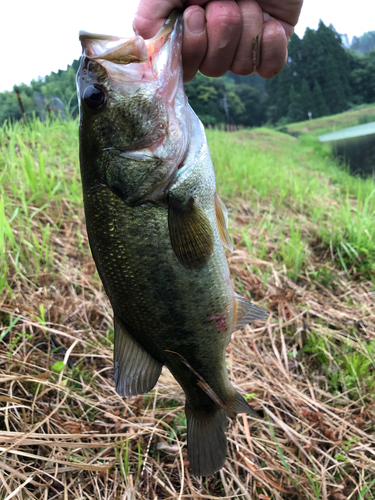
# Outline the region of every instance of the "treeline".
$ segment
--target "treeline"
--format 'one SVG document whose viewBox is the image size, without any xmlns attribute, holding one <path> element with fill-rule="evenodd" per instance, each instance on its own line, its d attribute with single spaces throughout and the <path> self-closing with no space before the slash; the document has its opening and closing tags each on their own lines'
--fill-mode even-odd
<svg viewBox="0 0 375 500">
<path fill-rule="evenodd" d="M 354 36 L 350 48 L 351 50 L 361 55 L 374 49 L 375 47 L 375 31 L 371 31 L 366 33 L 359 37 Z"/>
<path fill-rule="evenodd" d="M 300 121 L 341 112 L 360 104 L 375 102 L 375 32 L 369 32 L 360 37 L 354 37 L 351 48 L 346 50 L 340 36 L 332 26 L 328 27 L 321 21 L 317 30 L 307 29 L 303 38 L 293 35 L 288 46 L 289 54 L 288 62 L 282 72 L 274 79 L 265 81 L 258 76 L 241 77 L 228 73 L 220 78 L 209 78 L 199 74 L 190 82 L 184 86 L 190 103 L 205 125 L 233 124 L 248 127 L 259 126 L 266 123 L 278 126 L 293 122 Z M 75 75 L 80 61 L 75 60 L 71 66 L 38 80 L 34 80 L 28 85 L 22 84 L 19 89 L 26 114 L 41 112 L 34 95 L 45 96 L 44 103 L 48 103 L 49 95 L 57 97 L 67 116 L 76 116 L 77 110 Z M 23 117 L 14 91 L 0 93 L 0 124 L 7 119 L 19 120 Z"/>
<path fill-rule="evenodd" d="M 338 113 L 360 104 L 375 102 L 375 88 L 374 84 L 375 64 L 375 49 L 361 56 L 351 50 L 346 50 L 343 46 L 341 37 L 332 27 L 328 27 L 321 21 L 317 30 L 307 29 L 303 38 L 293 35 L 288 46 L 289 56 L 285 69 L 275 79 L 267 82 L 266 86 L 268 97 L 266 113 L 271 122 L 279 125 L 308 119 L 310 113 L 313 118 Z"/>
<path fill-rule="evenodd" d="M 79 65 L 79 60 L 74 60 L 72 64 L 65 70 L 59 70 L 57 73 L 53 72 L 42 79 L 34 80 L 28 85 L 24 84 L 14 87 L 13 91 L 7 91 L 0 93 L 0 126 L 6 119 L 17 120 L 23 119 L 16 93 L 16 87 L 19 91 L 26 116 L 31 116 L 33 112 L 37 114 L 42 111 L 39 109 L 35 98 L 35 94 L 41 94 L 46 96 L 45 101 L 47 107 L 49 101 L 56 98 L 60 100 L 65 113 L 71 116 L 75 116 L 78 112 L 76 85 L 76 75 Z"/>
</svg>

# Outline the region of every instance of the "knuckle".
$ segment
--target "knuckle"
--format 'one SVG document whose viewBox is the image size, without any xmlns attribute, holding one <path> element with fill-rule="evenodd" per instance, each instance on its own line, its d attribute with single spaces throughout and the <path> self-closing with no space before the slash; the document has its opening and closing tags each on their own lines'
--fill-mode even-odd
<svg viewBox="0 0 375 500">
<path fill-rule="evenodd" d="M 218 27 L 222 27 L 237 28 L 242 25 L 242 18 L 240 10 L 236 4 L 231 2 L 214 2 L 209 5 L 215 6 L 210 12 L 208 17 L 207 22 L 213 25 Z"/>
</svg>

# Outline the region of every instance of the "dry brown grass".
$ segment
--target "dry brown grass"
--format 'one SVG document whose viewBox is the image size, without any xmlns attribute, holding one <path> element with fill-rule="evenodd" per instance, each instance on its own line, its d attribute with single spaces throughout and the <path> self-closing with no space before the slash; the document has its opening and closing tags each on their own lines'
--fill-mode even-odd
<svg viewBox="0 0 375 500">
<path fill-rule="evenodd" d="M 350 344 L 366 356 L 365 344 L 374 338 L 374 303 L 366 282 L 347 282 L 343 275 L 337 275 L 337 287 L 333 293 L 316 282 L 303 280 L 298 284 L 287 278 L 282 265 L 254 259 L 239 243 L 239 236 L 235 232 L 236 249 L 229 259 L 231 270 L 254 299 L 271 312 L 268 320 L 235 332 L 227 353 L 230 378 L 241 392 L 254 395 L 251 402 L 264 417 L 257 421 L 242 415 L 228 425 L 228 459 L 221 473 L 203 480 L 190 476 L 185 448 L 186 436 L 183 415 L 183 393 L 166 369 L 151 395 L 124 400 L 115 393 L 113 380 L 112 347 L 107 335 L 112 323 L 110 306 L 98 279 L 89 253 L 82 212 L 73 220 L 67 207 L 60 215 L 62 220 L 54 241 L 55 274 L 41 273 L 36 282 L 19 280 L 15 274 L 11 280 L 14 297 L 4 296 L 1 301 L 0 313 L 4 326 L 10 316 L 20 318 L 0 347 L 0 498 L 66 499 L 209 498 L 303 499 L 314 498 L 337 500 L 360 498 L 359 492 L 375 478 L 375 411 L 372 394 L 359 394 L 356 399 L 350 390 L 333 393 L 324 367 L 318 365 L 303 349 L 312 331 L 333 347 L 324 353 L 331 359 L 330 370 L 340 370 L 335 358 L 339 344 Z M 247 219 L 246 206 L 236 208 L 234 224 L 238 230 Z M 253 267 L 273 269 L 266 286 L 252 271 Z M 37 320 L 43 302 L 48 320 L 45 324 Z M 55 361 L 65 360 L 65 368 L 59 372 L 52 369 Z M 80 249 L 76 243 L 77 228 L 82 235 L 84 246 Z M 43 221 L 43 211 L 37 215 Z"/>
<path fill-rule="evenodd" d="M 375 324 L 373 283 L 359 273 L 349 275 L 332 264 L 332 248 L 326 248 L 313 236 L 314 227 L 306 221 L 304 228 L 312 234 L 308 244 L 308 263 L 296 281 L 288 279 L 287 270 L 276 254 L 280 251 L 279 233 L 269 234 L 260 221 L 274 217 L 276 211 L 266 202 L 250 209 L 242 200 L 231 202 L 231 222 L 235 251 L 228 258 L 238 292 L 248 293 L 255 302 L 270 312 L 267 322 L 259 322 L 234 333 L 227 351 L 227 362 L 231 380 L 241 393 L 246 394 L 262 418 L 256 421 L 244 415 L 228 424 L 228 459 L 221 472 L 203 480 L 190 475 L 186 452 L 186 424 L 183 411 L 184 394 L 168 371 L 164 370 L 155 390 L 144 396 L 123 400 L 114 391 L 112 353 L 112 312 L 98 277 L 89 250 L 81 203 L 64 200 L 42 209 L 32 208 L 31 228 L 38 242 L 47 223 L 51 224 L 49 238 L 51 254 L 48 261 L 42 262 L 38 275 L 30 271 L 35 263 L 29 262 L 29 268 L 10 265 L 7 277 L 9 288 L 4 288 L 0 303 L 0 499 L 94 499 L 99 500 L 237 498 L 267 500 L 296 499 L 354 500 L 375 498 L 375 443 L 374 356 Z M 266 251 L 262 260 L 251 254 L 241 243 L 241 232 L 245 227 L 253 242 L 264 242 Z M 278 219 L 286 221 L 282 233 L 288 235 L 293 208 L 286 203 L 278 208 Z M 358 361 L 368 368 L 368 376 L 349 369 Z M 8 250 L 9 263 L 16 262 L 17 256 Z M 13 211 L 19 200 L 11 199 Z M 329 281 L 317 279 L 315 271 Z"/>
</svg>

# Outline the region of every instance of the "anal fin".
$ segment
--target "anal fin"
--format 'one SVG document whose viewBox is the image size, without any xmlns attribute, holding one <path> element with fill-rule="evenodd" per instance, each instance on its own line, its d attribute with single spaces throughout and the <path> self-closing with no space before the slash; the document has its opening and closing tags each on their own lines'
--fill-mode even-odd
<svg viewBox="0 0 375 500">
<path fill-rule="evenodd" d="M 236 390 L 235 396 L 235 400 L 229 406 L 232 412 L 236 414 L 243 413 L 253 416 L 251 417 L 260 418 L 258 414 L 246 401 Z"/>
<path fill-rule="evenodd" d="M 268 315 L 268 313 L 246 300 L 238 294 L 235 294 L 235 302 L 236 306 L 235 311 L 235 330 L 239 329 L 257 319 L 265 319 Z"/>
<path fill-rule="evenodd" d="M 223 246 L 231 252 L 233 251 L 233 245 L 227 230 L 228 228 L 228 213 L 227 209 L 217 193 L 215 193 L 215 205 L 216 217 L 220 236 Z"/>
<path fill-rule="evenodd" d="M 163 365 L 153 358 L 127 331 L 119 318 L 115 316 L 114 321 L 115 338 L 114 345 L 114 357 L 115 379 L 116 392 L 121 396 L 133 396 L 149 392 L 155 385 L 160 375 Z"/>
</svg>

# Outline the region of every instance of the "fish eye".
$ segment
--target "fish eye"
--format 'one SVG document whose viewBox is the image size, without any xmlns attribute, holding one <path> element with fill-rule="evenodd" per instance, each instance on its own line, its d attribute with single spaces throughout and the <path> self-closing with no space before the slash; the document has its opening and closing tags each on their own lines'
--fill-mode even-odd
<svg viewBox="0 0 375 500">
<path fill-rule="evenodd" d="M 90 108 L 97 109 L 104 105 L 107 99 L 106 93 L 102 87 L 96 84 L 92 85 L 89 85 L 84 91 L 83 95 L 83 99 Z"/>
</svg>

